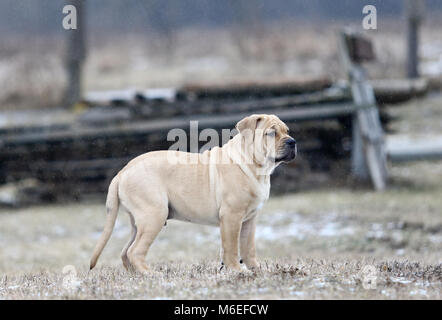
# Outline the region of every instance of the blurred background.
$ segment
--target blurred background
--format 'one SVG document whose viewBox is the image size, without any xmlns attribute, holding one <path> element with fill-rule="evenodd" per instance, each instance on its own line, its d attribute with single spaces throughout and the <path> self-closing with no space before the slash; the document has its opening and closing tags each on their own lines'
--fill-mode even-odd
<svg viewBox="0 0 442 320">
<path fill-rule="evenodd" d="M 85 29 L 86 56 L 84 63 L 83 87 L 85 91 L 131 88 L 174 87 L 194 81 L 224 83 L 241 80 L 274 79 L 326 75 L 335 79 L 342 78 L 337 49 L 336 31 L 347 25 L 355 25 L 360 32 L 362 25 L 362 8 L 367 4 L 364 0 L 330 2 L 319 0 L 308 1 L 296 0 L 255 1 L 231 0 L 218 3 L 202 0 L 174 1 L 99 0 L 86 2 L 83 25 Z M 66 39 L 70 34 L 62 28 L 63 6 L 72 2 L 44 0 L 3 0 L 0 5 L 0 31 L 2 36 L 1 55 L 2 59 L 1 80 L 3 86 L 0 98 L 2 109 L 19 109 L 59 107 L 63 92 L 67 84 L 67 76 L 65 71 Z M 406 15 L 403 0 L 370 1 L 377 9 L 377 30 L 368 31 L 376 40 L 378 61 L 369 68 L 373 78 L 398 78 L 406 76 Z M 436 76 L 441 74 L 439 27 L 441 4 L 436 0 L 426 0 L 425 18 L 420 35 L 422 39 L 419 53 L 421 61 L 420 70 L 423 76 Z"/>
<path fill-rule="evenodd" d="M 405 259 L 439 266 L 439 281 L 442 246 L 442 3 L 437 0 L 340 0 L 336 1 L 316 0 L 233 0 L 219 1 L 197 0 L 70 0 L 1 0 L 0 9 L 0 275 L 60 268 L 68 263 L 84 267 L 104 224 L 104 198 L 109 181 L 131 158 L 148 151 L 168 148 L 173 142 L 166 140 L 168 130 L 176 128 L 188 129 L 190 120 L 199 120 L 199 128 L 231 129 L 239 118 L 256 112 L 275 113 L 287 122 L 298 143 L 299 157 L 294 163 L 279 166 L 272 177 L 272 199 L 263 210 L 257 233 L 259 255 L 271 259 L 308 256 L 314 258 L 340 257 L 344 259 Z M 154 261 L 187 261 L 217 257 L 220 236 L 215 228 L 191 225 L 182 228 L 172 221 L 154 244 L 148 258 Z M 386 170 L 378 169 L 385 185 L 379 188 L 371 160 L 364 151 L 370 143 L 356 135 L 358 106 L 372 106 L 374 123 L 369 130 L 380 134 L 383 142 L 374 161 L 386 165 Z M 119 266 L 119 253 L 129 235 L 128 220 L 121 214 L 114 235 L 100 262 Z M 346 63 L 345 57 L 352 49 L 342 47 L 342 30 L 367 40 L 352 50 L 363 56 L 373 48 L 374 56 Z M 65 5 L 74 5 L 77 9 L 78 30 L 63 29 Z M 376 29 L 363 29 L 364 9 L 367 4 L 376 6 Z M 416 297 L 440 297 L 440 291 L 416 291 Z M 393 295 L 410 297 L 410 289 L 396 288 Z M 359 100 L 355 95 L 361 88 L 368 91 L 368 100 Z M 361 83 L 355 83 L 354 71 L 363 70 Z"/>
</svg>

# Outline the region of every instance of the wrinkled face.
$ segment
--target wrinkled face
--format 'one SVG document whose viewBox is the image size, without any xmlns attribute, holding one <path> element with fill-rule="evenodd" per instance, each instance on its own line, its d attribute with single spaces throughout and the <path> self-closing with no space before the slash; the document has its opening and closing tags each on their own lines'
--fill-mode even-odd
<svg viewBox="0 0 442 320">
<path fill-rule="evenodd" d="M 245 149 L 257 164 L 264 165 L 272 162 L 276 165 L 282 162 L 287 162 L 293 160 L 296 156 L 297 152 L 296 141 L 288 133 L 289 129 L 285 123 L 281 121 L 278 117 L 274 115 L 259 114 L 247 117 L 240 121 L 236 127 L 243 137 Z"/>
</svg>

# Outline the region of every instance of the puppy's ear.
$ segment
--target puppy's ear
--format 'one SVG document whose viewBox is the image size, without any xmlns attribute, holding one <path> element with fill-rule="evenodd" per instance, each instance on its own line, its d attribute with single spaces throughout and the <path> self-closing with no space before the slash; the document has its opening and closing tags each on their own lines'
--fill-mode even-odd
<svg viewBox="0 0 442 320">
<path fill-rule="evenodd" d="M 260 120 L 261 122 L 262 118 L 260 115 L 258 115 L 254 114 L 239 121 L 236 125 L 236 129 L 241 133 L 245 130 L 247 129 L 253 131 L 255 130 Z"/>
</svg>

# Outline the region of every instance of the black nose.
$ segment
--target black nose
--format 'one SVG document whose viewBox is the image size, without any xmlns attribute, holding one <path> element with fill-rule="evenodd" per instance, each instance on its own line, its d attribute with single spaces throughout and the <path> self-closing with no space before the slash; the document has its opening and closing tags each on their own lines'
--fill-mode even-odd
<svg viewBox="0 0 442 320">
<path fill-rule="evenodd" d="M 294 147 L 296 144 L 296 140 L 292 138 L 289 138 L 286 142 L 287 145 L 291 147 Z"/>
</svg>

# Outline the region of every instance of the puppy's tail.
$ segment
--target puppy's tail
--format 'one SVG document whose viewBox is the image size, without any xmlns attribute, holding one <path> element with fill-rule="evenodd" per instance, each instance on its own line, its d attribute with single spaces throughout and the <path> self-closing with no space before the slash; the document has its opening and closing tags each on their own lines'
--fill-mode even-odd
<svg viewBox="0 0 442 320">
<path fill-rule="evenodd" d="M 90 264 L 90 270 L 94 268 L 96 264 L 98 259 L 101 254 L 111 235 L 115 224 L 119 207 L 119 199 L 118 190 L 119 174 L 118 176 L 114 177 L 109 187 L 107 196 L 106 205 L 107 214 L 104 229 L 94 249 Z"/>
</svg>

